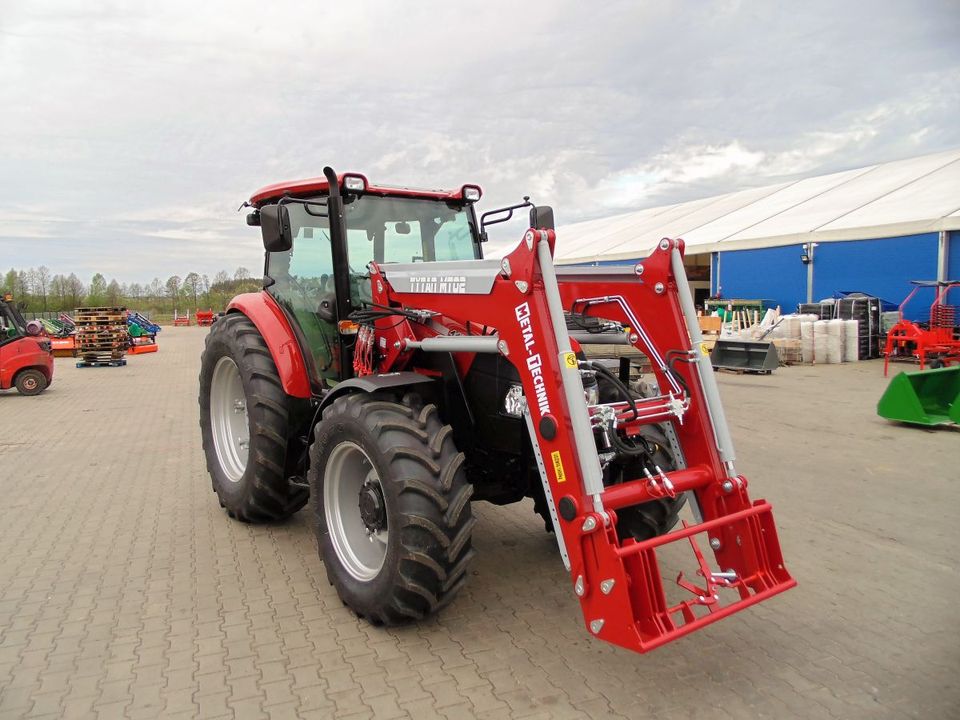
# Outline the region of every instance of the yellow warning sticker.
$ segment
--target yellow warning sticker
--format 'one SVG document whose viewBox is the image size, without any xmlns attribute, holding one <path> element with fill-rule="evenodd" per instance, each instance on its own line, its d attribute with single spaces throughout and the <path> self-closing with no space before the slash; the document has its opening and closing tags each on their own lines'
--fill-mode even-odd
<svg viewBox="0 0 960 720">
<path fill-rule="evenodd" d="M 707 344 L 705 343 L 701 343 L 700 346 L 701 353 L 704 355 L 709 355 L 710 351 Z"/>
<path fill-rule="evenodd" d="M 559 451 L 552 451 L 551 458 L 558 484 L 559 483 L 564 483 L 566 479 L 563 465 L 560 453 Z"/>
<path fill-rule="evenodd" d="M 576 369 L 578 365 L 576 356 L 574 352 L 568 352 L 564 354 L 564 361 L 567 368 Z"/>
</svg>

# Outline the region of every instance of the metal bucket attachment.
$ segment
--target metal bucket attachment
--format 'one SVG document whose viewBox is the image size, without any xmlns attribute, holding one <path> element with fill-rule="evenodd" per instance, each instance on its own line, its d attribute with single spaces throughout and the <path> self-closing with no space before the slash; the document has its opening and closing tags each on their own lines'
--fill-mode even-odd
<svg viewBox="0 0 960 720">
<path fill-rule="evenodd" d="M 718 339 L 711 353 L 711 362 L 714 369 L 725 369 L 768 374 L 779 366 L 778 352 L 772 342 L 727 339 Z"/>
<path fill-rule="evenodd" d="M 954 423 L 960 424 L 960 366 L 912 372 L 902 372 L 894 377 L 878 403 L 877 409 L 878 415 L 887 419 L 907 423 L 923 425 L 934 425 Z"/>
</svg>

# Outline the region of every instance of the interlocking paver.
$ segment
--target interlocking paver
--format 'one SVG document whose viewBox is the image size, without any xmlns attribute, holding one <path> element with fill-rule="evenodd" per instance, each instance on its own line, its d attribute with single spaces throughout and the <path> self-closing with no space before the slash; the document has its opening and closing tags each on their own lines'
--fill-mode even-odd
<svg viewBox="0 0 960 720">
<path fill-rule="evenodd" d="M 204 330 L 166 327 L 158 354 L 131 358 L 126 368 L 77 370 L 69 359 L 57 360 L 57 381 L 38 398 L 0 395 L 0 490 L 6 501 L 0 539 L 0 718 L 257 718 L 261 717 L 560 718 L 618 717 L 711 718 L 946 718 L 960 706 L 955 674 L 960 658 L 954 629 L 960 621 L 955 490 L 958 435 L 888 425 L 872 413 L 884 384 L 877 364 L 784 369 L 764 378 L 719 377 L 740 458 L 738 467 L 775 506 L 787 563 L 802 584 L 795 590 L 643 658 L 589 639 L 554 546 L 528 504 L 503 508 L 475 504 L 477 557 L 466 589 L 444 613 L 415 627 L 382 629 L 358 621 L 337 599 L 316 553 L 307 512 L 277 525 L 253 526 L 230 521 L 217 505 L 204 469 L 197 425 L 196 380 Z"/>
</svg>

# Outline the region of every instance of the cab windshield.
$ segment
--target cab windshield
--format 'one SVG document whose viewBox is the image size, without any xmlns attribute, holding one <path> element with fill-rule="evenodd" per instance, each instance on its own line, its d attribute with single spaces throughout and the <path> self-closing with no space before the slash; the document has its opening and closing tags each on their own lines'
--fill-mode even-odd
<svg viewBox="0 0 960 720">
<path fill-rule="evenodd" d="M 363 195 L 344 197 L 344 212 L 347 237 L 351 300 L 355 307 L 371 298 L 368 265 L 372 260 L 381 263 L 407 263 L 479 259 L 480 254 L 474 215 L 469 205 L 430 199 Z M 268 253 L 266 273 L 274 281 L 268 290 L 288 312 L 294 315 L 319 374 L 331 379 L 339 372 L 335 366 L 336 328 L 318 318 L 318 309 L 322 300 L 334 300 L 333 266 L 328 218 L 324 207 L 293 202 L 288 204 L 293 244 L 291 251 Z"/>
</svg>

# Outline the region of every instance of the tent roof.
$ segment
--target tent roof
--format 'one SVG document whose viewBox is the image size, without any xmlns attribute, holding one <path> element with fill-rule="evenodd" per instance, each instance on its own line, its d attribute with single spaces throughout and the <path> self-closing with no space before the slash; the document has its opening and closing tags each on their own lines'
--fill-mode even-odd
<svg viewBox="0 0 960 720">
<path fill-rule="evenodd" d="M 785 245 L 811 241 L 822 242 L 899 236 L 949 230 L 960 230 L 960 149 L 789 182 L 563 226 L 558 229 L 557 259 L 561 264 L 633 259 L 648 255 L 662 237 L 683 237 L 689 254 Z"/>
</svg>

